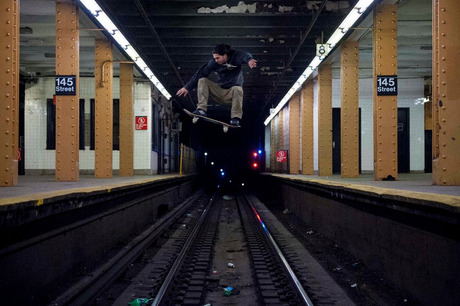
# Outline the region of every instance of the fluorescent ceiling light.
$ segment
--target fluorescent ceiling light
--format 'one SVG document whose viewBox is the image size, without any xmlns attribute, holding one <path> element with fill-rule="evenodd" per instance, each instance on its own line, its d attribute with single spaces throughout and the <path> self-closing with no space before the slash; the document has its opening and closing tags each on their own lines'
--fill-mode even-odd
<svg viewBox="0 0 460 306">
<path fill-rule="evenodd" d="M 98 21 L 108 32 L 145 75 L 150 79 L 153 84 L 161 93 L 164 96 L 169 100 L 172 97 L 140 56 L 134 48 L 114 24 L 111 20 L 94 0 L 79 0 L 86 8 Z"/>
<path fill-rule="evenodd" d="M 264 125 L 267 126 L 269 122 L 273 119 L 289 100 L 292 96 L 302 85 L 325 58 L 350 29 L 358 19 L 367 9 L 375 0 L 360 0 L 350 12 L 334 32 L 326 43 L 330 48 L 326 48 L 326 52 L 321 56 L 315 56 L 308 66 L 299 78 L 290 89 L 276 107 L 274 113 L 273 111 L 268 118 L 264 121 Z"/>
</svg>

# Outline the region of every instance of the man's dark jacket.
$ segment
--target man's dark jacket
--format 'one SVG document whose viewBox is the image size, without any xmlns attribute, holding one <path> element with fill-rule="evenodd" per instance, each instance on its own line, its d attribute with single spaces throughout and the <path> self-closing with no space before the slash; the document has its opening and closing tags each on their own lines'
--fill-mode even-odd
<svg viewBox="0 0 460 306">
<path fill-rule="evenodd" d="M 252 55 L 250 53 L 243 51 L 239 51 L 232 49 L 227 53 L 228 59 L 227 63 L 220 65 L 216 63 L 214 59 L 212 59 L 207 63 L 200 68 L 198 70 L 184 87 L 189 91 L 197 87 L 198 81 L 201 78 L 206 77 L 212 72 L 216 71 L 218 75 L 218 83 L 223 89 L 228 89 L 234 86 L 242 86 L 243 84 L 242 64 L 247 63 L 252 59 Z"/>
</svg>

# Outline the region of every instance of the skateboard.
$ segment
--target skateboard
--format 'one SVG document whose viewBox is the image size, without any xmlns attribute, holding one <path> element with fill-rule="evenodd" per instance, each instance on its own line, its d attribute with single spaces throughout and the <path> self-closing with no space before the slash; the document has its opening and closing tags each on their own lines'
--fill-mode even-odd
<svg viewBox="0 0 460 306">
<path fill-rule="evenodd" d="M 193 118 L 192 121 L 194 124 L 198 122 L 199 119 L 203 119 L 204 120 L 212 123 L 221 125 L 223 128 L 223 132 L 226 133 L 227 133 L 229 128 L 239 128 L 239 126 L 230 125 L 230 124 L 211 118 L 204 116 L 192 113 L 186 109 L 183 109 L 185 113 L 192 117 Z"/>
</svg>

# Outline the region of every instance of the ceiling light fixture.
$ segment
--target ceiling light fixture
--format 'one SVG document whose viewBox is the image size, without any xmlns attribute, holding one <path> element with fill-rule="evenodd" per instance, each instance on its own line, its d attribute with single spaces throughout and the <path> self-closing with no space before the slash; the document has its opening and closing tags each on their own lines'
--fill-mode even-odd
<svg viewBox="0 0 460 306">
<path fill-rule="evenodd" d="M 164 96 L 169 100 L 172 97 L 169 93 L 157 78 L 138 53 L 134 48 L 115 25 L 107 15 L 95 1 L 96 0 L 79 0 L 85 7 L 98 21 L 108 32 L 145 75 L 147 76 L 153 84 L 161 93 Z"/>
<path fill-rule="evenodd" d="M 324 54 L 320 56 L 315 56 L 308 66 L 291 88 L 286 94 L 283 98 L 278 104 L 273 112 L 271 112 L 270 116 L 263 122 L 266 127 L 270 122 L 278 113 L 284 106 L 289 100 L 292 96 L 302 85 L 320 64 L 340 41 L 350 29 L 354 24 L 374 1 L 375 0 L 360 0 L 350 12 L 334 32 L 326 43 L 329 45 Z"/>
</svg>

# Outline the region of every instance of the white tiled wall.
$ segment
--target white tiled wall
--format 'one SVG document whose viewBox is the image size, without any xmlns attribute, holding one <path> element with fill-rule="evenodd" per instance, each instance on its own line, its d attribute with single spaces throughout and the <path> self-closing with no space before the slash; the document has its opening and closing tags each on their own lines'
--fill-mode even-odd
<svg viewBox="0 0 460 306">
<path fill-rule="evenodd" d="M 39 78 L 37 83 L 26 84 L 25 97 L 25 165 L 26 171 L 31 170 L 54 171 L 55 167 L 55 150 L 46 150 L 46 100 L 53 97 L 54 91 L 54 78 Z M 151 88 L 150 83 L 136 82 L 133 87 L 134 97 L 134 116 L 139 116 L 143 115 L 148 117 L 148 130 L 134 130 L 134 171 L 139 170 L 151 172 L 156 172 L 157 165 L 151 163 L 151 129 L 152 125 L 151 116 Z M 90 99 L 94 98 L 95 94 L 95 84 L 94 78 L 80 78 L 80 99 L 85 99 L 85 113 L 90 114 Z M 88 145 L 84 150 L 79 150 L 79 158 L 80 170 L 94 170 L 94 150 L 90 150 Z M 113 84 L 113 99 L 119 99 L 119 79 L 114 77 Z M 113 169 L 119 169 L 119 151 L 113 151 Z"/>
<path fill-rule="evenodd" d="M 420 78 L 412 79 L 398 79 L 398 107 L 405 107 L 409 108 L 410 117 L 409 121 L 410 129 L 410 171 L 424 171 L 424 108 L 423 104 L 417 102 L 417 99 L 423 98 L 424 94 L 424 80 Z M 359 80 L 359 106 L 361 110 L 361 162 L 363 171 L 373 171 L 373 79 L 368 78 Z M 313 91 L 314 92 L 313 119 L 314 155 L 314 170 L 318 171 L 318 87 L 316 82 L 314 82 Z M 340 107 L 340 79 L 332 79 L 332 107 Z M 284 139 L 288 139 L 288 116 L 285 114 L 289 111 L 286 106 L 283 118 L 279 116 L 275 116 L 275 139 L 278 140 L 279 120 L 284 120 L 285 128 L 284 130 L 286 134 Z M 266 128 L 266 137 L 270 137 L 270 129 Z M 266 150 L 270 146 L 270 142 L 266 140 L 265 144 Z"/>
<path fill-rule="evenodd" d="M 410 108 L 410 171 L 422 171 L 424 168 L 424 108 L 422 104 L 416 103 L 416 100 L 424 96 L 424 80 L 420 78 L 418 79 L 398 79 L 398 107 L 406 107 Z M 368 78 L 359 80 L 359 106 L 361 110 L 361 159 L 363 171 L 373 171 L 373 80 Z M 333 83 L 332 87 L 333 93 L 333 107 L 340 107 L 340 79 L 333 79 Z"/>
<path fill-rule="evenodd" d="M 398 107 L 406 107 L 410 108 L 410 171 L 424 171 L 424 109 L 423 104 L 417 103 L 417 99 L 424 97 L 424 80 L 420 78 L 416 79 L 398 79 Z M 373 171 L 373 79 L 360 79 L 359 84 L 359 106 L 361 109 L 361 159 L 363 171 Z M 314 105 L 313 109 L 314 115 L 314 170 L 318 171 L 318 87 L 316 81 L 314 84 Z M 332 107 L 340 107 L 340 79 L 333 79 L 332 86 L 333 96 Z"/>
<path fill-rule="evenodd" d="M 151 86 L 147 83 L 135 83 L 133 88 L 134 96 L 134 103 L 133 107 L 134 113 L 134 117 L 139 116 L 148 116 L 147 124 L 148 130 L 134 130 L 134 169 L 147 169 L 151 168 L 151 158 L 150 157 L 151 153 L 152 131 L 152 114 L 151 91 Z M 153 164 L 152 166 L 157 167 L 157 164 Z"/>
<path fill-rule="evenodd" d="M 264 141 L 265 155 L 266 157 L 265 162 L 265 166 L 268 170 L 271 167 L 270 162 L 270 157 L 272 153 L 271 148 L 271 138 L 270 134 L 271 130 L 271 124 L 266 125 L 264 131 L 265 136 Z"/>
<path fill-rule="evenodd" d="M 318 101 L 319 89 L 317 81 L 315 80 L 313 84 L 313 93 L 314 97 L 313 106 L 313 136 L 314 156 L 314 171 L 318 171 Z"/>
<path fill-rule="evenodd" d="M 410 171 L 423 171 L 424 169 L 424 123 L 424 105 L 418 102 L 416 100 L 424 97 L 424 80 L 419 78 L 420 79 L 402 79 L 398 80 L 398 107 L 409 107 L 410 116 L 409 120 L 410 130 Z"/>
<path fill-rule="evenodd" d="M 283 149 L 288 150 L 289 148 L 289 104 L 283 108 Z"/>
</svg>

